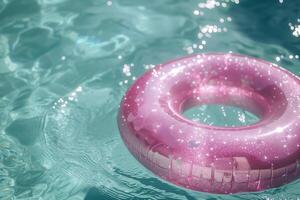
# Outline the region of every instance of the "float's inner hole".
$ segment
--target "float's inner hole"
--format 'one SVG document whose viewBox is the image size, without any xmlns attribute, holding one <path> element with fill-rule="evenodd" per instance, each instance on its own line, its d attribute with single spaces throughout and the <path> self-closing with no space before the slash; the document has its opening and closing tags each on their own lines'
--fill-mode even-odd
<svg viewBox="0 0 300 200">
<path fill-rule="evenodd" d="M 260 93 L 252 89 L 248 89 L 222 84 L 224 85 L 202 85 L 196 89 L 198 90 L 192 89 L 180 90 L 181 92 L 177 97 L 177 111 L 183 115 L 186 118 L 190 120 L 195 121 L 213 126 L 232 127 L 245 126 L 261 122 L 273 112 L 274 114 L 272 103 L 270 103 L 269 99 Z"/>
<path fill-rule="evenodd" d="M 232 127 L 245 126 L 249 125 L 254 124 L 260 121 L 260 117 L 250 111 L 240 107 L 231 105 L 219 104 L 201 104 L 203 105 L 194 106 L 186 110 L 181 114 L 188 119 L 196 122 L 205 124 L 213 126 L 228 127 Z"/>
</svg>

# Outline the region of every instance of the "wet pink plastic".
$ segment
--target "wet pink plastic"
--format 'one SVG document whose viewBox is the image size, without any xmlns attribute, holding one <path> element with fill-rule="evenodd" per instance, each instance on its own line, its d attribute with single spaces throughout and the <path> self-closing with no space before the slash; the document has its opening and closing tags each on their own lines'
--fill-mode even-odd
<svg viewBox="0 0 300 200">
<path fill-rule="evenodd" d="M 202 54 L 183 58 L 160 65 L 149 71 L 139 78 L 128 90 L 120 106 L 118 122 L 122 138 L 133 155 L 145 166 L 159 176 L 175 184 L 195 190 L 216 193 L 231 193 L 253 191 L 257 191 L 280 186 L 296 179 L 300 176 L 300 83 L 297 77 L 274 64 L 258 59 L 245 56 L 230 54 Z M 239 127 L 218 127 L 197 123 L 183 117 L 182 112 L 192 106 L 201 104 L 224 104 L 242 107 L 254 113 L 260 117 L 260 121 L 255 124 Z"/>
</svg>

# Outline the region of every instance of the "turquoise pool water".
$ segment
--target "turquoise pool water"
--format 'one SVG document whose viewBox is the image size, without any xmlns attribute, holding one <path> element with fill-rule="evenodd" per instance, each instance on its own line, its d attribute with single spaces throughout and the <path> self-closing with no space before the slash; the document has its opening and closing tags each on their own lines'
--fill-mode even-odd
<svg viewBox="0 0 300 200">
<path fill-rule="evenodd" d="M 74 200 L 157 199 L 199 200 L 206 199 L 300 199 L 300 182 L 297 181 L 282 187 L 258 193 L 247 193 L 232 195 L 216 195 L 186 190 L 168 183 L 156 177 L 137 162 L 126 149 L 119 135 L 116 120 L 119 103 L 125 91 L 136 78 L 154 65 L 162 62 L 192 53 L 209 52 L 231 52 L 244 54 L 264 59 L 278 64 L 300 76 L 300 1 L 296 0 L 207 0 L 114 0 L 110 1 L 96 0 L 0 0 L 0 137 L 0 199 L 34 199 L 57 200 L 70 199 Z M 244 110 L 234 110 L 221 107 L 200 107 L 200 114 L 194 111 L 190 113 L 191 117 L 210 124 L 221 125 L 241 125 L 258 120 Z"/>
</svg>

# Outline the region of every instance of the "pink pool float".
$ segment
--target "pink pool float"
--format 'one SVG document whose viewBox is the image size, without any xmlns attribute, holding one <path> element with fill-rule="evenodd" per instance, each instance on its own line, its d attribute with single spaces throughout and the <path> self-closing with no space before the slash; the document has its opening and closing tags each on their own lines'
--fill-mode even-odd
<svg viewBox="0 0 300 200">
<path fill-rule="evenodd" d="M 157 66 L 140 77 L 128 90 L 121 103 L 118 118 L 118 123 L 122 138 L 130 151 L 141 163 L 157 175 L 170 182 L 194 190 L 215 193 L 231 193 L 263 190 L 280 186 L 295 180 L 300 177 L 300 81 L 295 75 L 271 63 L 258 59 L 240 55 L 212 53 L 208 54 L 194 55 L 165 63 Z M 204 104 L 218 104 L 233 105 L 246 109 L 259 116 L 260 120 L 254 124 L 238 127 L 222 127 L 212 126 L 191 121 L 181 114 L 186 110 L 194 106 Z"/>
</svg>

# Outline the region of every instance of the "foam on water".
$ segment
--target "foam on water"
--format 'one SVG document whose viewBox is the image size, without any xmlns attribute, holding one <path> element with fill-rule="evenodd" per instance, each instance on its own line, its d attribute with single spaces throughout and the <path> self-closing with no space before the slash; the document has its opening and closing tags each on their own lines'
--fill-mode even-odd
<svg viewBox="0 0 300 200">
<path fill-rule="evenodd" d="M 0 127 L 0 199 L 134 199 L 297 199 L 300 195 L 298 181 L 279 188 L 257 193 L 222 196 L 191 191 L 174 186 L 156 177 L 134 159 L 123 144 L 118 131 L 116 119 L 119 104 L 123 94 L 133 81 L 153 65 L 191 53 L 215 51 L 240 53 L 257 57 L 274 62 L 299 75 L 299 38 L 296 34 L 300 16 L 299 11 L 300 5 L 298 1 L 272 1 L 248 0 L 232 1 L 226 0 L 188 1 L 170 0 L 166 1 L 130 0 L 114 0 L 109 3 L 103 0 L 72 1 L 68 0 L 0 0 Z M 241 125 L 252 122 L 253 117 L 240 118 L 244 111 L 234 112 L 229 110 L 224 113 L 229 114 Z M 212 123 L 221 120 L 213 114 L 208 122 Z M 202 108 L 201 112 L 208 113 L 210 108 Z"/>
</svg>

